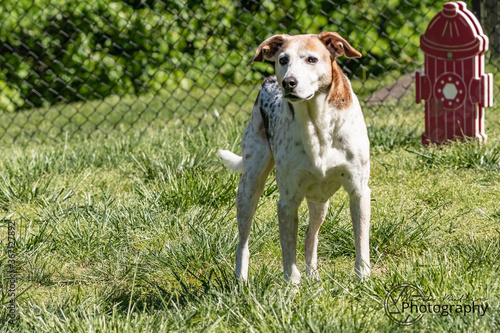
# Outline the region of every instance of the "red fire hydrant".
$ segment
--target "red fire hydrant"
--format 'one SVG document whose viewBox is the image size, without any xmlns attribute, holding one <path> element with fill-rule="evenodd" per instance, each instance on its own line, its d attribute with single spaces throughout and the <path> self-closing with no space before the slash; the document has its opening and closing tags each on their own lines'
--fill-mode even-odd
<svg viewBox="0 0 500 333">
<path fill-rule="evenodd" d="M 474 137 L 481 141 L 486 141 L 487 136 L 484 132 L 484 107 L 490 107 L 493 103 L 493 79 L 492 74 L 484 74 L 484 53 L 488 48 L 489 38 L 484 34 L 479 22 L 467 8 L 464 2 L 445 2 L 443 10 L 434 17 L 429 24 L 426 31 L 420 38 L 420 47 L 425 54 L 424 75 L 416 71 L 416 104 L 425 99 L 425 131 L 422 135 L 422 142 L 425 146 L 431 143 L 440 144 L 447 140 L 453 140 L 458 137 Z"/>
</svg>

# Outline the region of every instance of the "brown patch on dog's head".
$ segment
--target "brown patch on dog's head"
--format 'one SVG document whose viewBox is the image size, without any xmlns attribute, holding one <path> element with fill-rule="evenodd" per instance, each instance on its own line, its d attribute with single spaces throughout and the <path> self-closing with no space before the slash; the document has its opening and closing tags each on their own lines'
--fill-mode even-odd
<svg viewBox="0 0 500 333">
<path fill-rule="evenodd" d="M 247 66 L 254 62 L 263 62 L 264 60 L 275 61 L 275 57 L 282 46 L 285 42 L 290 36 L 285 34 L 280 35 L 276 35 L 269 38 L 260 44 L 256 51 L 254 55 L 247 64 Z"/>
<path fill-rule="evenodd" d="M 319 40 L 322 42 L 330 54 L 332 65 L 331 85 L 328 100 L 331 105 L 340 110 L 348 108 L 352 102 L 352 96 L 349 81 L 337 63 L 336 58 L 343 55 L 349 58 L 357 58 L 361 57 L 361 53 L 355 49 L 343 38 L 338 33 L 330 32 L 324 32 L 318 35 Z"/>
<path fill-rule="evenodd" d="M 302 35 L 301 38 L 304 44 L 304 47 L 308 50 L 310 50 L 322 56 L 320 57 L 322 58 L 330 56 L 328 52 L 326 52 L 324 43 L 319 39 L 318 35 Z"/>
</svg>

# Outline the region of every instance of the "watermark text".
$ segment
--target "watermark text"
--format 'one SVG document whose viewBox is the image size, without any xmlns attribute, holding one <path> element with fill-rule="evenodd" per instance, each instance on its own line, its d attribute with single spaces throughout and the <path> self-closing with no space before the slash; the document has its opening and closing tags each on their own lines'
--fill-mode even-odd
<svg viewBox="0 0 500 333">
<path fill-rule="evenodd" d="M 387 316 L 394 322 L 398 324 L 408 326 L 416 323 L 421 320 L 424 315 L 438 315 L 442 316 L 459 315 L 476 315 L 483 318 L 489 306 L 482 297 L 478 298 L 473 297 L 469 294 L 461 295 L 458 296 L 450 294 L 440 297 L 432 297 L 425 295 L 419 287 L 408 283 L 405 283 L 394 286 L 387 294 L 384 301 L 384 308 Z"/>
<path fill-rule="evenodd" d="M 16 262 L 16 240 L 15 221 L 11 220 L 7 220 L 8 229 L 7 240 L 7 296 L 9 300 L 7 305 L 8 311 L 7 317 L 12 321 L 14 321 L 17 319 L 16 298 L 17 267 Z"/>
</svg>

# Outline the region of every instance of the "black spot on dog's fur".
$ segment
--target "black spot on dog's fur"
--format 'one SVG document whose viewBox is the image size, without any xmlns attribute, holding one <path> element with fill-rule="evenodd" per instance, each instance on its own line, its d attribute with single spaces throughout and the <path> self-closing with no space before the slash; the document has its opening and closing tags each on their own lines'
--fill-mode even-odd
<svg viewBox="0 0 500 333">
<path fill-rule="evenodd" d="M 259 94 L 260 105 L 259 109 L 262 117 L 267 138 L 270 142 L 274 135 L 274 130 L 275 121 L 277 116 L 281 110 L 281 108 L 283 97 L 282 92 L 277 80 L 276 76 L 272 76 L 265 79 L 261 87 Z"/>
</svg>

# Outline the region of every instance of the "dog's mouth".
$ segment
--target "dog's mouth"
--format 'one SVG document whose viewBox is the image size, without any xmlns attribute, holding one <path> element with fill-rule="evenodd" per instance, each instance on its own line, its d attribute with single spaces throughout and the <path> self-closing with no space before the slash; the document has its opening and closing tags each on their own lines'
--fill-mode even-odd
<svg viewBox="0 0 500 333">
<path fill-rule="evenodd" d="M 314 94 L 312 94 L 306 97 L 307 98 L 302 98 L 298 96 L 291 93 L 284 95 L 284 98 L 291 102 L 295 102 L 309 100 L 312 98 L 313 98 Z"/>
</svg>

